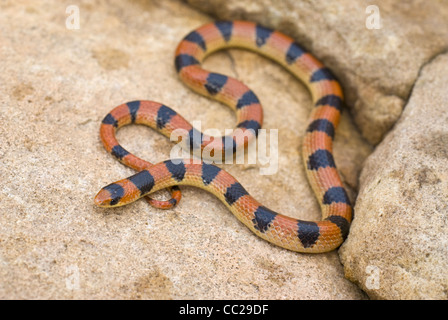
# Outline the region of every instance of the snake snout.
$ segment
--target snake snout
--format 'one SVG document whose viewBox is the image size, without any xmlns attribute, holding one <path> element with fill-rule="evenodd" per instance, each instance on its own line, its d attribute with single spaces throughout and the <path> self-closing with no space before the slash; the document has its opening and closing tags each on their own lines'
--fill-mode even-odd
<svg viewBox="0 0 448 320">
<path fill-rule="evenodd" d="M 106 192 L 108 191 L 103 189 L 95 196 L 94 201 L 95 205 L 96 205 L 100 207 L 110 207 L 110 202 L 112 201 L 112 197 L 111 199 L 109 192 Z"/>
</svg>

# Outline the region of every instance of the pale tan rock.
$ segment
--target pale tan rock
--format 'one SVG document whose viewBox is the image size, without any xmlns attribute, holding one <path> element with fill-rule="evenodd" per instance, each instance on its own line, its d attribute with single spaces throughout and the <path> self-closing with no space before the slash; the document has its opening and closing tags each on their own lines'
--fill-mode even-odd
<svg viewBox="0 0 448 320">
<path fill-rule="evenodd" d="M 366 291 L 371 298 L 384 299 L 448 299 L 448 222 L 448 125 L 448 93 L 445 86 L 448 81 L 448 54 L 442 54 L 424 67 L 399 122 L 367 160 L 360 179 L 361 186 L 355 209 L 355 219 L 352 225 L 349 238 L 340 250 L 346 276 Z"/>
<path fill-rule="evenodd" d="M 292 36 L 329 66 L 341 81 L 345 90 L 347 104 L 351 108 L 355 122 L 366 139 L 373 144 L 377 144 L 397 120 L 409 95 L 411 88 L 417 77 L 420 66 L 448 46 L 448 3 L 441 1 L 401 1 L 389 0 L 376 3 L 381 19 L 381 29 L 368 29 L 365 24 L 371 21 L 373 12 L 367 7 L 372 4 L 362 1 L 340 0 L 336 1 L 256 0 L 185 0 L 190 4 L 221 19 L 249 19 L 284 32 Z"/>
<path fill-rule="evenodd" d="M 183 200 L 174 210 L 162 211 L 150 207 L 145 200 L 117 209 L 101 209 L 94 206 L 92 197 L 105 185 L 134 173 L 106 153 L 99 139 L 99 129 L 102 118 L 116 105 L 137 99 L 151 99 L 169 105 L 190 120 L 202 120 L 205 128 L 233 128 L 235 119 L 229 108 L 193 93 L 180 82 L 174 68 L 174 50 L 185 34 L 212 19 L 179 1 L 92 2 L 79 4 L 80 30 L 70 30 L 65 28 L 66 6 L 56 1 L 36 1 L 20 4 L 13 1 L 0 1 L 0 62 L 0 176 L 2 183 L 0 190 L 0 298 L 77 299 L 125 299 L 366 299 L 365 294 L 355 285 L 346 279 L 337 252 L 319 255 L 298 254 L 275 247 L 253 235 L 212 195 L 192 187 L 183 188 Z M 259 176 L 260 165 L 224 165 L 258 199 L 270 208 L 304 219 L 320 219 L 319 207 L 306 181 L 300 155 L 300 146 L 311 104 L 307 90 L 277 65 L 251 53 L 232 51 L 213 55 L 206 63 L 207 68 L 243 79 L 258 95 L 265 107 L 265 128 L 279 130 L 279 171 L 275 175 Z M 346 112 L 336 138 L 335 158 L 348 185 L 355 191 L 362 161 L 370 152 L 370 147 L 361 139 Z M 121 129 L 117 138 L 129 150 L 152 162 L 167 160 L 172 145 L 166 138 L 145 127 L 132 126 Z"/>
</svg>

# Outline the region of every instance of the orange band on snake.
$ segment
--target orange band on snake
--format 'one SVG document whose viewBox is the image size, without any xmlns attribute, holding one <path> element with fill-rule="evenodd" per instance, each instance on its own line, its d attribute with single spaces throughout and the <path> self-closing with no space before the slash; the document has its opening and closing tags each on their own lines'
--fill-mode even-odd
<svg viewBox="0 0 448 320">
<path fill-rule="evenodd" d="M 209 137 L 195 130 L 192 125 L 175 111 L 165 105 L 150 101 L 134 101 L 116 107 L 104 119 L 101 126 L 101 138 L 107 151 L 122 162 L 140 172 L 126 179 L 120 180 L 105 187 L 95 196 L 95 203 L 102 207 L 111 207 L 124 205 L 162 189 L 172 187 L 172 199 L 167 202 L 151 200 L 152 205 L 163 208 L 170 208 L 178 202 L 180 197 L 179 185 L 195 186 L 209 191 L 222 201 L 237 218 L 258 236 L 274 244 L 293 251 L 318 253 L 334 250 L 347 238 L 352 217 L 352 207 L 337 170 L 332 153 L 332 143 L 342 110 L 343 98 L 341 87 L 331 71 L 289 37 L 281 33 L 250 22 L 240 21 L 221 21 L 202 26 L 186 36 L 176 49 L 175 66 L 182 81 L 196 92 L 220 101 L 233 109 L 237 118 L 236 129 L 232 135 L 218 138 Z M 246 85 L 233 78 L 204 70 L 200 64 L 211 52 L 232 47 L 243 48 L 259 53 L 279 63 L 304 83 L 310 91 L 314 105 L 304 138 L 302 154 L 309 182 L 321 207 L 322 219 L 318 221 L 304 221 L 274 212 L 255 200 L 233 176 L 213 164 L 196 163 L 191 160 L 170 160 L 153 165 L 131 154 L 119 145 L 115 137 L 116 129 L 131 123 L 148 125 L 169 138 L 175 129 L 185 133 L 179 139 L 198 153 L 207 148 L 219 153 L 223 156 L 247 145 L 257 134 L 262 125 L 263 114 L 259 99 Z"/>
</svg>

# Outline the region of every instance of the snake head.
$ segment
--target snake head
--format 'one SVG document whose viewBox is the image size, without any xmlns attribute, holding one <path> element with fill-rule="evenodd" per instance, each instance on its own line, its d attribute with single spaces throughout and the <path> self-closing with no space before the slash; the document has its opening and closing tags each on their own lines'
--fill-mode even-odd
<svg viewBox="0 0 448 320">
<path fill-rule="evenodd" d="M 94 202 L 97 206 L 102 207 L 116 207 L 124 205 L 134 201 L 139 198 L 139 190 L 134 190 L 135 186 L 128 179 L 124 179 L 111 184 L 101 189 L 95 197 Z"/>
</svg>

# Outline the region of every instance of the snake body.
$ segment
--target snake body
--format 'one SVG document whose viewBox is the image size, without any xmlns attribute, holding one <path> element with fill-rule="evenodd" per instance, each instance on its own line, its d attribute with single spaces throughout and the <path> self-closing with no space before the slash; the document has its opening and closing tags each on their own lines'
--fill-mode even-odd
<svg viewBox="0 0 448 320">
<path fill-rule="evenodd" d="M 232 135 L 219 138 L 209 137 L 195 130 L 192 125 L 172 109 L 160 103 L 149 101 L 135 101 L 122 104 L 111 111 L 103 120 L 100 131 L 101 138 L 106 150 L 123 163 L 139 171 L 137 174 L 104 187 L 95 197 L 95 203 L 102 207 L 111 207 L 124 205 L 162 189 L 172 187 L 172 199 L 168 201 L 149 200 L 153 206 L 169 209 L 180 200 L 179 185 L 195 186 L 209 191 L 222 201 L 239 220 L 258 236 L 274 244 L 293 251 L 318 253 L 334 250 L 344 241 L 348 234 L 353 211 L 349 198 L 338 173 L 332 153 L 332 143 L 342 110 L 343 96 L 340 85 L 330 70 L 291 38 L 281 33 L 251 22 L 241 21 L 220 21 L 207 24 L 189 33 L 178 45 L 175 57 L 175 67 L 182 81 L 194 91 L 222 102 L 234 109 L 237 119 L 236 129 Z M 314 104 L 304 138 L 302 153 L 309 182 L 321 207 L 322 219 L 318 221 L 304 221 L 274 212 L 254 199 L 236 179 L 224 170 L 214 165 L 189 159 L 179 160 L 172 159 L 154 165 L 135 156 L 120 146 L 115 137 L 116 129 L 132 123 L 147 125 L 168 137 L 176 130 L 181 130 L 180 140 L 197 151 L 213 150 L 212 155 L 232 153 L 238 148 L 246 146 L 257 134 L 262 125 L 263 114 L 260 102 L 254 92 L 241 82 L 230 77 L 204 70 L 200 64 L 211 52 L 232 47 L 242 48 L 254 51 L 279 63 L 305 84 L 309 90 Z"/>
</svg>

